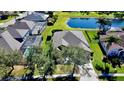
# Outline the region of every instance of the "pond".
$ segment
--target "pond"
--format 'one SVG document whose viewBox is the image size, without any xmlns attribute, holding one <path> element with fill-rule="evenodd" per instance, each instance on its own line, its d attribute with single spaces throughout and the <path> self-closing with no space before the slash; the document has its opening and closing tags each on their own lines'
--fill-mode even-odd
<svg viewBox="0 0 124 93">
<path fill-rule="evenodd" d="M 99 27 L 99 24 L 97 23 L 98 19 L 96 18 L 70 18 L 67 23 L 67 25 L 73 28 L 83 28 L 96 29 Z M 111 27 L 124 27 L 124 20 L 115 19 L 111 19 L 112 24 Z"/>
</svg>

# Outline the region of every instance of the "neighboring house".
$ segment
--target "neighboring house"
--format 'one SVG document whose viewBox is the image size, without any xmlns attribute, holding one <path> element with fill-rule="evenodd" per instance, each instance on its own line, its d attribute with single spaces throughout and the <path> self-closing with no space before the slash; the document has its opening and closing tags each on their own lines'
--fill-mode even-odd
<svg viewBox="0 0 124 93">
<path fill-rule="evenodd" d="M 46 18 L 44 17 L 46 19 L 41 18 L 43 19 L 39 19 L 43 16 L 39 15 L 42 13 L 32 13 L 31 11 L 31 14 L 27 15 L 28 16 L 19 20 L 15 20 L 17 21 L 11 25 L 10 25 L 6 27 L 7 31 L 3 32 L 5 31 L 0 31 L 1 36 L 0 39 L 0 46 L 1 48 L 5 48 L 6 51 L 17 50 L 21 50 L 24 54 L 27 53 L 29 47 L 36 46 L 37 46 L 41 45 L 42 39 L 41 33 L 44 29 L 46 26 L 46 22 L 47 16 Z M 6 35 L 4 34 L 5 32 L 6 34 Z"/>
<path fill-rule="evenodd" d="M 114 56 L 112 57 L 116 56 L 124 60 L 124 32 L 122 31 L 111 31 L 113 32 L 109 31 L 111 32 L 106 33 L 106 35 L 100 35 L 100 43 L 105 52 L 107 56 Z M 118 44 L 119 43 L 115 43 L 113 42 L 110 46 L 109 42 L 106 41 L 106 38 L 112 36 L 120 38 L 121 42 Z"/>
<path fill-rule="evenodd" d="M 9 25 L 7 28 L 7 29 L 12 36 L 17 40 L 20 42 L 23 42 L 27 35 L 28 37 L 29 33 L 29 29 L 28 25 L 24 22 L 17 22 L 13 25 Z"/>
<path fill-rule="evenodd" d="M 38 22 L 26 20 L 22 19 L 24 20 L 21 20 L 21 22 L 27 22 L 25 23 L 29 26 L 30 30 L 30 32 L 29 30 L 30 35 L 37 35 L 42 33 L 45 28 L 47 24 L 46 20 L 45 22 Z"/>
<path fill-rule="evenodd" d="M 25 22 L 28 26 L 30 30 L 32 30 L 36 24 L 36 22 L 28 20 L 23 19 L 19 21 L 21 22 Z"/>
<path fill-rule="evenodd" d="M 19 50 L 21 46 L 21 43 L 14 39 L 8 31 L 4 31 L 4 32 L 0 34 L 0 48 L 4 50 L 6 52 L 10 52 L 15 50 Z"/>
<path fill-rule="evenodd" d="M 73 46 L 80 47 L 87 51 L 91 52 L 90 47 L 85 37 L 81 31 L 58 31 L 60 32 L 55 32 L 52 39 L 53 39 L 53 44 L 55 48 L 58 48 L 60 46 Z"/>
<path fill-rule="evenodd" d="M 43 13 L 33 12 L 31 12 L 33 13 L 29 15 L 24 18 L 26 20 L 38 22 L 42 22 L 46 21 L 49 16 L 49 15 Z"/>
</svg>

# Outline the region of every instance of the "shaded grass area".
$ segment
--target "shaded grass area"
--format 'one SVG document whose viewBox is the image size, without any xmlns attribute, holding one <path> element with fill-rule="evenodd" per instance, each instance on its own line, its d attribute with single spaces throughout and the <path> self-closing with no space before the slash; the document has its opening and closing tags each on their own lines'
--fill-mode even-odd
<svg viewBox="0 0 124 93">
<path fill-rule="evenodd" d="M 56 65 L 55 69 L 53 73 L 56 74 L 68 74 L 72 72 L 73 70 L 73 65 Z"/>
<path fill-rule="evenodd" d="M 116 77 L 116 80 L 120 81 L 124 81 L 124 76 L 120 76 Z"/>
<path fill-rule="evenodd" d="M 108 81 L 124 81 L 124 76 L 112 76 L 107 78 L 102 76 L 98 78 L 101 80 Z"/>
<path fill-rule="evenodd" d="M 68 65 L 58 64 L 60 65 L 56 65 L 54 71 L 53 70 L 53 75 L 56 74 L 54 75 L 59 74 L 69 74 L 73 72 L 73 69 L 74 65 Z M 39 72 L 36 65 L 35 66 L 34 76 L 39 75 Z M 79 73 L 79 70 L 77 66 L 75 69 L 75 73 Z"/>
<path fill-rule="evenodd" d="M 36 76 L 40 74 L 36 64 L 35 65 L 34 76 Z"/>
<path fill-rule="evenodd" d="M 70 80 L 70 76 L 66 76 L 64 77 L 52 78 L 48 78 L 47 81 L 79 81 L 80 79 L 80 77 L 73 77 L 72 79 L 72 76 Z"/>
<path fill-rule="evenodd" d="M 102 60 L 103 54 L 104 56 L 103 52 L 100 47 L 98 42 L 97 35 L 97 31 L 88 31 L 86 32 L 88 33 L 86 34 L 83 30 L 83 33 L 85 36 L 90 45 L 90 47 L 94 53 L 93 60 L 93 67 L 94 67 L 96 72 L 98 73 L 102 73 L 95 68 L 96 64 L 101 65 L 103 67 L 105 67 L 104 62 Z M 124 73 L 124 66 L 120 67 L 122 68 L 116 67 L 117 69 L 117 73 Z M 109 66 L 110 70 L 109 72 L 112 73 L 114 72 L 114 68 L 110 65 L 112 64 L 106 64 Z M 87 35 L 88 34 L 89 35 L 89 38 L 88 37 Z M 88 39 L 90 38 L 91 40 L 91 41 Z"/>
<path fill-rule="evenodd" d="M 0 19 L 0 23 L 8 22 L 9 21 L 15 17 L 16 16 L 9 16 L 7 19 L 3 20 Z"/>
<path fill-rule="evenodd" d="M 57 64 L 53 73 L 54 74 L 69 74 L 73 72 L 73 69 L 74 65 L 70 65 L 69 63 L 69 65 L 65 65 L 59 64 L 58 66 Z M 75 73 L 79 73 L 79 70 L 77 66 L 75 69 Z"/>
</svg>

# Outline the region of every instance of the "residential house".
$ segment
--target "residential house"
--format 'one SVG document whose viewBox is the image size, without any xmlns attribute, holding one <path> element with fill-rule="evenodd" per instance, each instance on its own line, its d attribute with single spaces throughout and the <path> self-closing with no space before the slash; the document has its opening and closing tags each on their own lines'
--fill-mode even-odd
<svg viewBox="0 0 124 93">
<path fill-rule="evenodd" d="M 44 29 L 46 26 L 46 19 L 40 19 L 40 17 L 36 17 L 41 15 L 38 13 L 32 13 L 28 15 L 26 16 L 28 17 L 23 18 L 20 20 L 16 20 L 16 22 L 14 24 L 7 26 L 7 31 L 5 31 L 6 35 L 2 32 L 0 30 L 1 35 L 0 42 L 1 49 L 3 47 L 7 51 L 13 50 L 18 49 L 16 50 L 21 50 L 24 54 L 27 53 L 29 47 L 35 46 L 39 46 L 40 45 L 42 41 L 42 37 L 41 34 Z M 6 48 L 7 46 L 7 50 Z"/>
<path fill-rule="evenodd" d="M 20 42 L 23 42 L 25 39 L 29 34 L 29 26 L 24 22 L 16 22 L 15 24 L 11 25 L 8 26 L 7 29 L 12 36 L 17 40 Z"/>
<path fill-rule="evenodd" d="M 11 34 L 7 31 L 3 31 L 5 32 L 0 33 L 0 47 L 3 51 L 4 49 L 4 52 L 7 52 L 5 53 L 10 52 L 15 50 L 19 50 L 21 46 L 21 43 L 14 39 Z"/>
<path fill-rule="evenodd" d="M 55 32 L 52 39 L 53 39 L 53 44 L 55 48 L 59 48 L 61 46 L 73 46 L 80 47 L 89 52 L 91 52 L 90 47 L 85 37 L 81 31 L 58 31 L 60 32 Z"/>
<path fill-rule="evenodd" d="M 49 16 L 49 15 L 43 13 L 33 12 L 32 13 L 24 18 L 26 20 L 38 22 L 45 22 Z"/>
<path fill-rule="evenodd" d="M 47 22 L 37 22 L 23 19 L 23 20 L 20 21 L 22 22 L 26 22 L 26 23 L 29 27 L 30 29 L 29 34 L 32 35 L 36 35 L 41 34 L 44 30 L 47 24 Z"/>
<path fill-rule="evenodd" d="M 119 57 L 119 58 L 123 59 L 124 62 L 124 32 L 122 31 L 109 31 L 105 34 L 107 35 L 100 35 L 100 43 L 107 56 Z M 121 41 L 118 43 L 113 42 L 110 44 L 111 43 L 107 41 L 106 38 L 110 37 L 111 36 L 115 37 L 120 38 Z"/>
</svg>

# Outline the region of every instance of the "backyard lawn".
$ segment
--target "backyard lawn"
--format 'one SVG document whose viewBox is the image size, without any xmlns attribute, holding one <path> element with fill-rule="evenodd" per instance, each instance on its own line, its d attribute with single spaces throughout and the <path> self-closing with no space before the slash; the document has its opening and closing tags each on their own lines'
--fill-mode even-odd
<svg viewBox="0 0 124 93">
<path fill-rule="evenodd" d="M 57 20 L 53 26 L 47 26 L 43 33 L 42 34 L 43 38 L 42 47 L 45 49 L 49 48 L 48 47 L 46 43 L 47 36 L 51 36 L 52 35 L 51 31 L 52 33 L 52 30 L 58 29 L 65 30 L 87 30 L 87 29 L 73 28 L 69 27 L 66 23 L 67 22 L 69 18 L 74 17 L 101 17 L 102 16 L 107 17 L 111 17 L 112 19 L 113 15 L 112 14 L 108 15 L 103 14 L 105 15 L 100 15 L 95 12 L 90 12 L 87 16 L 86 14 L 84 15 L 79 12 L 54 12 L 54 15 L 58 15 L 58 19 Z M 91 29 L 89 30 L 93 30 L 95 29 Z"/>
</svg>

